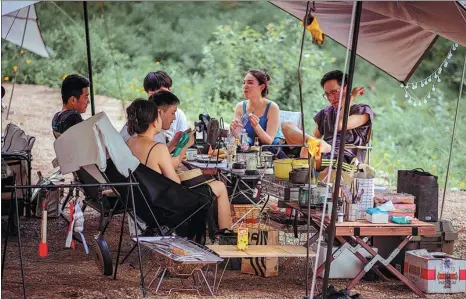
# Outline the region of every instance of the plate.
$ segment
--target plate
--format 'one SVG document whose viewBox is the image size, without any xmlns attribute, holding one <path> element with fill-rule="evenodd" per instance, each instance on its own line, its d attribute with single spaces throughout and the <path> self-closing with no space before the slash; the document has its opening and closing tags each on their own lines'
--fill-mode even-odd
<svg viewBox="0 0 466 299">
<path fill-rule="evenodd" d="M 206 163 L 215 164 L 217 161 L 217 157 L 209 157 L 211 156 L 204 154 L 202 154 L 197 156 L 197 161 L 202 163 Z M 218 160 L 218 164 L 219 163 L 223 162 L 224 159 L 219 158 Z"/>
</svg>

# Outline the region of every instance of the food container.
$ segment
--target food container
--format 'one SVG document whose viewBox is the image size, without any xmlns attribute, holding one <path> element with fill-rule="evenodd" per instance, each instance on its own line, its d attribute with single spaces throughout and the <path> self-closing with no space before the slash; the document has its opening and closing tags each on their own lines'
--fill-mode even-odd
<svg viewBox="0 0 466 299">
<path fill-rule="evenodd" d="M 309 195 L 309 185 L 304 185 L 299 188 L 299 201 L 300 207 L 307 207 L 308 205 L 308 200 L 310 200 L 311 205 L 315 205 L 316 203 L 317 198 L 316 197 L 316 187 L 315 185 L 311 185 L 311 193 L 309 197 L 308 193 Z"/>
<path fill-rule="evenodd" d="M 306 159 L 278 159 L 273 161 L 275 177 L 278 179 L 283 179 L 288 180 L 289 178 L 289 174 L 293 169 L 293 167 L 298 168 L 304 168 L 309 167 L 308 164 L 308 160 Z"/>
<path fill-rule="evenodd" d="M 260 154 L 259 164 L 258 165 L 259 167 L 268 168 L 272 168 L 273 166 L 273 153 L 266 151 L 265 151 Z"/>
</svg>

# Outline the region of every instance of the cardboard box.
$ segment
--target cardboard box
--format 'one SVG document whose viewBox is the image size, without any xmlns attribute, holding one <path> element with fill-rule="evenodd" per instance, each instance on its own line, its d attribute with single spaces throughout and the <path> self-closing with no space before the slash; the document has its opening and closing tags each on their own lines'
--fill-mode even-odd
<svg viewBox="0 0 466 299">
<path fill-rule="evenodd" d="M 407 251 L 405 256 L 404 271 L 404 275 L 422 291 L 425 293 L 459 293 L 466 292 L 466 260 L 462 259 L 440 252 L 430 253 L 423 249 L 419 250 Z"/>
<path fill-rule="evenodd" d="M 278 276 L 278 258 L 254 257 L 256 258 L 243 258 L 241 264 L 241 272 L 244 273 L 256 275 L 264 277 L 269 277 Z M 267 230 L 249 229 L 248 244 L 251 245 L 279 245 L 279 232 L 276 230 Z"/>
</svg>

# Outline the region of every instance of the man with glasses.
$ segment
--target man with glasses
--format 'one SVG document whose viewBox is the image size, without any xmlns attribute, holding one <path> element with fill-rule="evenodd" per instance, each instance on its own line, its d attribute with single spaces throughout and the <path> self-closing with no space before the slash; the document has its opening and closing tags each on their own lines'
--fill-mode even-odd
<svg viewBox="0 0 466 299">
<path fill-rule="evenodd" d="M 344 105 L 345 98 L 347 90 L 348 75 L 338 70 L 334 70 L 327 73 L 323 76 L 320 83 L 324 91 L 323 97 L 329 102 L 328 106 L 318 112 L 314 117 L 315 127 L 311 135 L 305 133 L 305 143 L 311 138 L 320 139 L 322 159 L 328 160 L 330 158 L 331 148 L 335 127 L 337 126 L 337 135 L 334 156 L 337 160 L 340 144 L 340 132 L 342 128 Z M 364 87 L 354 87 L 351 93 L 351 98 L 345 143 L 347 145 L 363 146 L 367 144 L 374 115 L 372 110 L 367 104 L 358 104 L 354 103 L 355 98 L 364 93 Z M 294 123 L 284 122 L 281 128 L 287 144 L 303 144 L 303 132 Z M 304 158 L 307 157 L 307 148 L 294 148 L 292 149 L 283 149 L 286 154 Z M 358 148 L 345 148 L 344 158 L 344 162 L 351 163 L 357 155 Z M 340 94 L 342 94 L 341 112 L 337 121 L 338 106 Z M 322 168 L 329 165 L 322 162 Z M 321 164 L 317 161 L 318 169 Z M 341 85 L 344 77 L 344 86 Z"/>
</svg>

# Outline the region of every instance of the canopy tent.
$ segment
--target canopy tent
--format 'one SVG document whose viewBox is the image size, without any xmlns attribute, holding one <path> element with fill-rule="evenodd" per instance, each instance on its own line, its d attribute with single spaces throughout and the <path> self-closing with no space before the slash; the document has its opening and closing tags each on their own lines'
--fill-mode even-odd
<svg viewBox="0 0 466 299">
<path fill-rule="evenodd" d="M 424 56 L 436 40 L 440 36 L 457 43 L 466 46 L 466 10 L 461 3 L 453 1 L 432 2 L 390 1 L 363 1 L 357 54 L 400 82 L 406 83 L 414 72 Z M 314 2 L 315 11 L 311 14 L 317 18 L 324 33 L 337 42 L 345 46 L 350 28 L 352 8 L 352 2 Z M 306 2 L 296 1 L 274 1 L 271 3 L 301 20 L 306 14 Z"/>
<path fill-rule="evenodd" d="M 12 43 L 39 55 L 45 57 L 49 57 L 50 55 L 43 41 L 37 21 L 37 16 L 34 4 L 39 1 L 2 1 L 2 38 Z"/>
<path fill-rule="evenodd" d="M 330 37 L 346 47 L 348 36 L 351 30 L 356 51 L 351 53 L 348 88 L 351 89 L 356 53 L 364 59 L 368 61 L 397 80 L 403 82 L 407 82 L 428 50 L 433 44 L 439 35 L 460 44 L 466 46 L 466 10 L 459 2 L 386 2 L 370 2 L 358 3 L 355 21 L 352 25 L 352 10 L 353 2 L 314 2 L 315 10 L 311 13 L 318 18 L 322 29 Z M 306 16 L 306 2 L 285 2 L 270 2 L 301 20 Z M 90 41 L 88 29 L 87 5 L 84 1 L 84 13 L 89 72 L 90 79 L 92 80 Z M 347 125 L 348 110 L 350 97 L 348 92 L 346 100 L 341 138 L 343 141 Z M 336 200 L 338 189 L 335 189 L 331 225 L 334 226 L 336 215 Z M 339 160 L 335 185 L 339 186 L 342 159 Z M 91 100 L 92 114 L 94 114 L 93 85 L 91 81 Z M 328 284 L 328 276 L 329 270 L 326 265 L 324 285 Z M 303 115 L 302 100 L 301 95 L 301 115 Z M 327 261 L 331 260 L 327 252 Z M 331 233 L 328 239 L 333 239 Z M 344 147 L 340 147 L 341 154 Z M 4 17 L 2 13 L 2 26 Z M 143 294 L 145 288 L 142 284 Z M 345 144 L 341 140 L 339 144 Z M 324 295 L 327 289 L 324 287 Z M 359 41 L 359 47 L 356 46 Z"/>
</svg>

